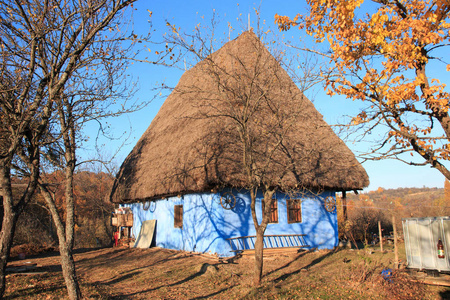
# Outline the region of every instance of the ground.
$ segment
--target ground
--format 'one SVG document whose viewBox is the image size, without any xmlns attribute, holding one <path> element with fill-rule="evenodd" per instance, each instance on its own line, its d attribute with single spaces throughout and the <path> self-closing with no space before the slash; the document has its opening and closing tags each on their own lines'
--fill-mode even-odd
<svg viewBox="0 0 450 300">
<path fill-rule="evenodd" d="M 78 274 L 84 296 L 89 299 L 384 299 L 448 299 L 450 292 L 448 287 L 432 286 L 410 281 L 406 271 L 395 272 L 389 278 L 383 279 L 381 273 L 383 269 L 391 268 L 394 256 L 389 246 L 388 251 L 382 254 L 377 248 L 368 248 L 361 250 L 339 249 L 332 251 L 283 251 L 266 256 L 264 262 L 264 280 L 260 287 L 252 287 L 254 260 L 250 254 L 232 260 L 220 260 L 201 255 L 158 248 L 144 249 L 112 248 L 79 251 L 75 256 Z M 64 298 L 66 292 L 57 253 L 49 253 L 43 255 L 12 261 L 8 265 L 11 274 L 7 275 L 6 299 L 55 299 Z M 17 273 L 24 269 L 26 273 Z"/>
</svg>

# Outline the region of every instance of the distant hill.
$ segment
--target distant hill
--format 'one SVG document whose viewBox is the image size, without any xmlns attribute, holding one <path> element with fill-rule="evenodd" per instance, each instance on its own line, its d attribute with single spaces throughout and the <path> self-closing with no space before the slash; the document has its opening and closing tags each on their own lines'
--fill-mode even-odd
<svg viewBox="0 0 450 300">
<path fill-rule="evenodd" d="M 400 217 L 416 217 L 439 216 L 450 215 L 450 184 L 446 183 L 446 188 L 430 188 L 426 187 L 420 188 L 408 188 L 386 189 L 380 188 L 375 191 L 364 192 L 357 195 L 353 193 L 348 193 L 347 199 L 357 205 L 363 201 L 365 202 L 369 201 L 372 206 L 380 209 L 381 210 L 389 210 L 393 209 L 398 212 Z"/>
<path fill-rule="evenodd" d="M 408 188 L 386 189 L 380 188 L 375 191 L 363 192 L 357 195 L 353 193 L 347 193 L 347 200 L 346 204 L 348 216 L 348 223 L 345 222 L 341 202 L 338 203 L 338 221 L 340 238 L 349 239 L 369 243 L 373 234 L 378 234 L 378 222 L 380 222 L 382 228 L 387 235 L 393 230 L 393 217 L 395 217 L 395 225 L 398 232 L 402 235 L 402 219 L 411 217 L 415 218 L 445 216 L 450 216 L 450 183 L 446 182 L 444 188 Z"/>
<path fill-rule="evenodd" d="M 394 198 L 400 198 L 404 200 L 411 200 L 412 202 L 428 200 L 434 200 L 445 196 L 445 192 L 444 188 L 432 188 L 425 187 L 421 188 L 405 188 L 389 189 L 377 188 L 379 190 L 360 193 L 360 195 L 367 195 L 370 199 L 377 200 L 383 200 L 387 198 L 391 199 Z M 347 196 L 349 200 L 350 199 L 354 200 L 359 198 L 359 195 L 350 192 Z"/>
</svg>

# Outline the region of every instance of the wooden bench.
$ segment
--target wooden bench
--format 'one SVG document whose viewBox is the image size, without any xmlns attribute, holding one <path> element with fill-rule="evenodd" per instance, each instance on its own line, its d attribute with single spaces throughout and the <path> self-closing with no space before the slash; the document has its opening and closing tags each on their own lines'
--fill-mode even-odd
<svg viewBox="0 0 450 300">
<path fill-rule="evenodd" d="M 268 249 L 297 248 L 306 248 L 311 247 L 304 241 L 305 234 L 290 234 L 286 235 L 265 235 L 263 241 L 264 249 Z M 248 250 L 254 250 L 256 240 L 256 236 L 244 236 L 240 237 L 236 237 L 226 239 L 230 242 L 231 252 L 240 252 Z"/>
</svg>

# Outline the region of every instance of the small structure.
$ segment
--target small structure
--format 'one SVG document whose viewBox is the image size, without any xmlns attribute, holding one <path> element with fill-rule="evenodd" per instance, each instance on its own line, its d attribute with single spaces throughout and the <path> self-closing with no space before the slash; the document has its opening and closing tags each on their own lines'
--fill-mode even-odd
<svg viewBox="0 0 450 300">
<path fill-rule="evenodd" d="M 450 272 L 450 216 L 445 216 L 443 217 L 409 218 L 402 219 L 404 237 L 405 241 L 405 248 L 408 268 L 423 270 L 433 270 Z M 439 255 L 438 250 L 438 245 L 440 239 L 443 247 L 443 255 Z"/>
<path fill-rule="evenodd" d="M 144 221 L 157 219 L 153 240 L 160 247 L 228 256 L 240 251 L 253 248 L 255 232 L 250 208 L 251 202 L 243 169 L 243 148 L 230 114 L 250 108 L 255 110 L 252 115 L 252 142 L 258 154 L 253 156 L 255 169 L 265 163 L 271 163 L 264 176 L 277 189 L 271 209 L 270 221 L 265 232 L 265 248 L 303 247 L 332 248 L 338 245 L 338 232 L 334 192 L 358 190 L 368 185 L 368 176 L 353 154 L 325 122 L 313 105 L 302 93 L 253 32 L 249 31 L 240 35 L 185 73 L 148 128 L 121 166 L 111 193 L 111 200 L 131 209 L 134 217 L 133 231 L 137 236 Z M 268 128 L 263 126 L 282 116 L 287 121 L 278 123 L 283 132 L 275 132 L 275 127 Z M 258 191 L 256 207 L 258 218 L 262 215 L 261 205 L 262 193 Z M 270 148 L 276 134 L 283 135 L 276 147 Z"/>
<path fill-rule="evenodd" d="M 128 246 L 134 242 L 132 237 L 131 230 L 133 226 L 133 216 L 132 212 L 129 208 L 123 207 L 125 208 L 120 208 L 115 210 L 111 217 L 111 225 L 115 227 L 116 229 L 114 232 L 115 246 L 122 245 Z"/>
</svg>

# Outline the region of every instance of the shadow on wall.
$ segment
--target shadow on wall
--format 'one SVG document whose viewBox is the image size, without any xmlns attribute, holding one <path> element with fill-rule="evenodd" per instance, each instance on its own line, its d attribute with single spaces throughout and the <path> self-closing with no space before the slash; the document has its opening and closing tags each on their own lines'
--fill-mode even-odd
<svg viewBox="0 0 450 300">
<path fill-rule="evenodd" d="M 246 196 L 236 192 L 236 204 L 232 210 L 225 210 L 220 203 L 220 193 L 214 194 L 209 194 L 197 195 L 196 199 L 190 203 L 186 203 L 185 207 L 189 207 L 185 212 L 184 221 L 185 228 L 183 231 L 183 238 L 186 242 L 187 250 L 202 252 L 218 253 L 220 255 L 230 255 L 231 249 L 229 243 L 226 239 L 231 237 L 248 235 L 251 229 L 251 214 L 245 199 Z"/>
<path fill-rule="evenodd" d="M 338 229 L 336 209 L 335 207 L 333 212 L 329 212 L 325 209 L 324 202 L 324 197 L 317 196 L 314 200 L 309 200 L 314 202 L 314 211 L 310 214 L 311 218 L 308 222 L 308 227 L 303 233 L 307 235 L 306 239 L 311 248 L 326 249 L 330 249 L 337 246 L 339 241 L 338 238 Z"/>
<path fill-rule="evenodd" d="M 160 200 L 156 201 L 156 208 L 152 211 L 144 211 L 142 203 L 126 204 L 132 209 L 135 219 L 134 221 L 133 232 L 136 237 L 139 233 L 141 225 L 145 220 L 157 219 L 156 232 L 156 246 L 165 248 L 199 252 L 223 255 L 230 255 L 230 247 L 227 238 L 238 236 L 248 235 L 252 226 L 251 219 L 251 214 L 246 199 L 247 195 L 237 194 L 235 207 L 231 210 L 224 210 L 220 203 L 220 194 L 209 194 L 192 194 L 181 197 L 171 197 L 165 200 Z M 183 205 L 183 224 L 182 228 L 175 228 L 174 223 L 174 205 Z"/>
<path fill-rule="evenodd" d="M 227 210 L 220 205 L 220 195 L 231 190 L 225 190 L 220 193 L 192 194 L 181 197 L 172 197 L 165 200 L 156 201 L 156 209 L 144 211 L 142 204 L 133 204 L 128 206 L 132 208 L 135 218 L 135 225 L 133 229 L 135 234 L 139 233 L 141 222 L 152 219 L 157 219 L 157 226 L 156 245 L 165 248 L 216 254 L 223 256 L 230 256 L 233 252 L 227 238 L 256 235 L 250 211 L 250 198 L 247 192 L 233 190 L 233 194 L 236 195 L 236 204 L 233 209 Z M 322 196 L 306 197 L 302 201 L 302 223 L 287 223 L 286 199 L 291 199 L 284 194 L 278 193 L 279 222 L 267 226 L 266 235 L 299 234 L 307 234 L 306 241 L 312 248 L 333 248 L 338 242 L 337 218 L 335 212 L 327 212 L 323 204 Z M 175 228 L 174 223 L 174 205 L 183 205 L 183 228 Z M 261 216 L 261 205 L 258 200 L 257 207 L 257 215 Z"/>
</svg>

